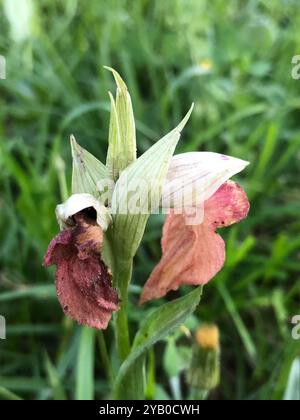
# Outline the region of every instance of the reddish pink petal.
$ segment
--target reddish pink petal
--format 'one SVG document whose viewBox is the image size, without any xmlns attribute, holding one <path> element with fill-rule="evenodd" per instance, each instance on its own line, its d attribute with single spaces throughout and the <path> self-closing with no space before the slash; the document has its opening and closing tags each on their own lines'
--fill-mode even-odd
<svg viewBox="0 0 300 420">
<path fill-rule="evenodd" d="M 204 220 L 202 224 L 190 226 L 186 224 L 186 215 L 176 215 L 172 213 L 168 216 L 164 227 L 162 243 L 163 255 L 161 260 L 152 273 L 144 287 L 141 298 L 141 304 L 152 299 L 161 297 L 171 290 L 177 290 L 182 284 L 193 285 L 205 284 L 217 274 L 224 265 L 225 255 L 225 245 L 223 239 L 215 232 L 216 228 L 228 226 L 245 218 L 249 210 L 249 203 L 246 195 L 242 188 L 232 181 L 227 181 L 204 205 Z"/>
<path fill-rule="evenodd" d="M 100 258 L 100 248 L 103 237 L 101 229 L 94 224 L 89 224 L 86 218 L 77 217 L 76 220 L 77 226 L 72 229 L 63 231 L 54 238 L 50 244 L 44 260 L 44 265 L 48 266 L 53 264 L 57 264 L 56 279 L 56 288 L 59 301 L 65 313 L 79 323 L 95 328 L 102 329 L 106 328 L 113 312 L 118 310 L 119 299 L 116 291 L 111 284 L 111 277 L 106 267 Z"/>
<path fill-rule="evenodd" d="M 204 221 L 206 225 L 210 225 L 214 228 L 219 227 L 226 227 L 239 222 L 247 217 L 250 207 L 249 201 L 245 192 L 238 184 L 232 181 L 226 181 L 219 189 L 205 204 L 205 219 Z"/>
</svg>

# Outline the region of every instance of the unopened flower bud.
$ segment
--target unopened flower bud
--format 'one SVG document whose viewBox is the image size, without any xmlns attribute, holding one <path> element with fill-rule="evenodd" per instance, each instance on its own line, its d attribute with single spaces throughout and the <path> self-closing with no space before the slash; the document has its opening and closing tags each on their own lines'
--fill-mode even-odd
<svg viewBox="0 0 300 420">
<path fill-rule="evenodd" d="M 194 388 L 204 391 L 210 391 L 218 386 L 220 379 L 220 354 L 219 331 L 216 325 L 203 325 L 196 331 L 191 363 L 186 378 L 189 385 Z"/>
</svg>

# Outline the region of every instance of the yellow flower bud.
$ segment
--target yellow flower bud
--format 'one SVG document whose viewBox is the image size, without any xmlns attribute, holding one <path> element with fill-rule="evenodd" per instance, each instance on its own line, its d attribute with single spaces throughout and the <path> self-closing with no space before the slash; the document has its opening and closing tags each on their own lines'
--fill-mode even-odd
<svg viewBox="0 0 300 420">
<path fill-rule="evenodd" d="M 218 386 L 220 379 L 220 355 L 219 332 L 218 327 L 214 325 L 204 325 L 196 330 L 190 367 L 187 373 L 187 382 L 192 388 L 204 391 L 210 391 Z"/>
</svg>

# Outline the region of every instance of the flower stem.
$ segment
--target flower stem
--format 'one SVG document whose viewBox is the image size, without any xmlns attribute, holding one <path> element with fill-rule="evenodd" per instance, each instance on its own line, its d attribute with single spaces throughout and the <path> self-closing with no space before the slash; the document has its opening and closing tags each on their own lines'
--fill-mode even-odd
<svg viewBox="0 0 300 420">
<path fill-rule="evenodd" d="M 119 291 L 121 300 L 120 309 L 116 315 L 116 337 L 118 354 L 121 362 L 125 360 L 128 355 L 130 351 L 130 340 L 129 333 L 127 312 L 128 300 L 128 286 L 130 282 L 132 274 L 132 260 L 130 261 L 122 262 L 118 262 L 115 268 L 114 278 L 114 282 Z"/>
<path fill-rule="evenodd" d="M 109 356 L 106 343 L 105 338 L 103 331 L 100 330 L 98 336 L 98 342 L 100 350 L 101 357 L 108 380 L 112 385 L 114 378 L 114 376 Z"/>
<path fill-rule="evenodd" d="M 201 390 L 193 388 L 192 387 L 189 398 L 187 399 L 191 400 L 206 401 L 209 396 L 209 391 L 207 390 Z"/>
<path fill-rule="evenodd" d="M 121 298 L 120 309 L 116 314 L 116 335 L 117 349 L 120 362 L 121 364 L 127 358 L 130 352 L 131 348 L 128 324 L 127 310 L 128 302 L 128 288 L 132 275 L 132 259 L 128 261 L 115 260 L 113 274 L 114 272 L 114 285 L 118 290 Z M 143 374 L 143 365 L 144 357 L 142 354 L 134 363 L 134 367 L 126 375 L 124 382 L 124 388 L 122 387 L 121 395 L 119 394 L 120 390 L 118 388 L 114 388 L 114 392 L 113 394 L 115 399 L 125 398 L 126 399 L 144 399 Z"/>
</svg>

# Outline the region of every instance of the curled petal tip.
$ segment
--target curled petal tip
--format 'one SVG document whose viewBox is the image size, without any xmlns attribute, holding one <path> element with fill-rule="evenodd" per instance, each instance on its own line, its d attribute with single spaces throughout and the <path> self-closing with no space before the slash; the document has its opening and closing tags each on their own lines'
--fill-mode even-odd
<svg viewBox="0 0 300 420">
<path fill-rule="evenodd" d="M 103 66 L 104 68 L 105 69 L 109 71 L 113 74 L 118 90 L 119 89 L 126 92 L 127 91 L 127 87 L 125 83 L 120 75 L 116 70 L 111 67 L 107 66 Z"/>
<path fill-rule="evenodd" d="M 73 157 L 74 158 L 78 155 L 80 154 L 80 150 L 81 148 L 77 142 L 74 135 L 72 134 L 71 133 L 70 139 L 71 149 Z"/>
<path fill-rule="evenodd" d="M 96 215 L 96 219 L 99 226 L 105 231 L 106 231 L 108 227 L 112 220 L 109 212 L 107 208 L 100 203 L 95 197 L 90 194 L 83 193 L 81 194 L 73 194 L 65 203 L 61 204 L 56 207 L 56 216 L 60 226 L 63 228 L 74 225 L 73 216 L 77 213 L 83 210 L 91 208 L 95 209 Z"/>
</svg>

